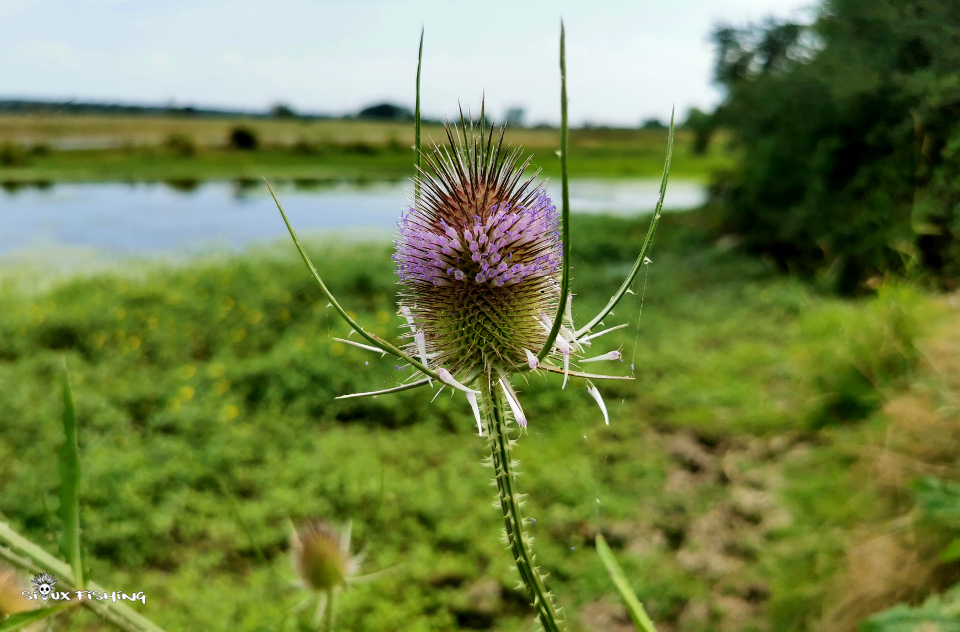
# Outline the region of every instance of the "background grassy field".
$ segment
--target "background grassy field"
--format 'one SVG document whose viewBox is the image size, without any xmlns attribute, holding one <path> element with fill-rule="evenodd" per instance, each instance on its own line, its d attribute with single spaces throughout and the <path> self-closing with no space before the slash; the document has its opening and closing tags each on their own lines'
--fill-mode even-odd
<svg viewBox="0 0 960 632">
<path fill-rule="evenodd" d="M 123 273 L 81 275 L 42 289 L 7 274 L 0 291 L 0 511 L 23 533 L 55 550 L 56 458 L 60 434 L 56 372 L 60 356 L 68 358 L 80 420 L 86 561 L 101 584 L 148 595 L 143 612 L 168 629 L 269 630 L 301 599 L 287 556 L 289 525 L 312 516 L 353 523 L 355 547 L 367 554 L 363 572 L 391 571 L 342 595 L 339 619 L 343 630 L 369 631 L 474 629 L 527 630 L 534 626 L 501 543 L 490 470 L 480 466 L 484 451 L 465 401 L 420 390 L 364 400 L 334 401 L 335 395 L 390 386 L 402 375 L 392 362 L 330 340 L 346 334 L 288 244 L 227 258 Z M 960 533 L 951 521 L 960 439 L 960 302 L 893 285 L 871 298 L 850 301 L 823 296 L 802 282 L 780 276 L 765 263 L 707 240 L 704 214 L 686 213 L 665 217 L 650 265 L 608 323 L 631 326 L 598 341 L 597 350 L 621 347 L 625 361 L 603 368 L 637 380 L 600 385 L 612 414 L 609 428 L 579 379 L 561 391 L 559 376 L 536 377 L 519 388 L 530 423 L 517 448 L 538 554 L 574 630 L 632 630 L 592 545 L 595 533 L 604 532 L 660 630 L 851 630 L 873 613 L 951 586 L 959 580 L 958 565 L 940 556 Z M 310 248 L 334 292 L 377 334 L 390 337 L 399 330 L 389 244 L 347 245 L 315 240 Z M 642 239 L 647 221 L 576 216 L 573 243 L 575 318 L 594 312 L 617 287 Z M 55 629 L 97 629 L 96 621 L 82 613 L 58 618 Z"/>
<path fill-rule="evenodd" d="M 133 180 L 195 180 L 241 178 L 395 178 L 408 176 L 412 162 L 413 129 L 409 123 L 344 120 L 300 121 L 296 120 L 159 117 L 72 116 L 0 116 L 0 149 L 0 176 L 0 181 L 14 182 Z M 667 131 L 610 129 L 572 130 L 570 168 L 579 177 L 659 177 L 662 170 Z M 677 137 L 674 177 L 705 180 L 712 170 L 732 164 L 722 134 L 707 154 L 699 156 L 690 152 L 691 136 L 681 129 Z M 509 129 L 508 141 L 533 153 L 533 164 L 547 175 L 559 175 L 557 129 Z M 259 141 L 259 149 L 250 152 L 231 149 L 228 143 L 231 131 L 239 126 L 251 130 Z M 424 138 L 444 142 L 443 126 L 429 125 L 424 127 Z"/>
</svg>

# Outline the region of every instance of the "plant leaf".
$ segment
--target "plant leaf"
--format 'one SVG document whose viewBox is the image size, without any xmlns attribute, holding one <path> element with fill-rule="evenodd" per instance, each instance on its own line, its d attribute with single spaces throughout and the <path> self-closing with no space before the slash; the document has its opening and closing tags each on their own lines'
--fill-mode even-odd
<svg viewBox="0 0 960 632">
<path fill-rule="evenodd" d="M 654 625 L 630 585 L 630 584 L 602 535 L 598 534 L 595 541 L 597 551 L 609 574 L 625 603 L 638 631 L 647 632 L 656 632 Z"/>
<path fill-rule="evenodd" d="M 80 515 L 79 498 L 81 477 L 75 408 L 65 362 L 64 359 L 61 380 L 63 403 L 63 415 L 64 441 L 60 449 L 58 466 L 59 476 L 59 514 L 63 524 L 63 530 L 59 542 L 60 553 L 71 567 L 74 583 L 78 589 L 84 590 L 84 582 L 80 552 Z"/>
<path fill-rule="evenodd" d="M 22 612 L 11 615 L 0 623 L 0 632 L 11 632 L 25 628 L 31 624 L 51 616 L 64 608 L 67 604 L 63 604 L 54 606 L 27 611 Z"/>
<path fill-rule="evenodd" d="M 421 115 L 420 86 L 424 33 L 424 29 L 422 26 L 419 46 L 416 82 L 415 121 L 415 145 L 416 171 L 418 175 L 421 171 L 422 164 L 421 147 Z M 419 178 L 414 178 L 415 190 L 415 202 L 419 202 L 420 194 L 420 183 Z"/>
<path fill-rule="evenodd" d="M 541 361 L 549 355 L 559 333 L 567 303 L 567 296 L 569 292 L 570 227 L 569 191 L 567 162 L 568 146 L 568 111 L 566 81 L 565 46 L 565 32 L 564 25 L 561 18 L 560 53 L 561 100 L 560 158 L 561 168 L 562 198 L 561 212 L 562 234 L 562 270 L 560 296 L 556 315 L 543 347 L 537 355 L 537 359 Z"/>
<path fill-rule="evenodd" d="M 372 392 L 364 392 L 338 396 L 334 399 L 344 399 L 364 397 L 399 392 L 416 388 L 426 385 L 430 382 L 426 377 L 420 380 L 390 388 Z"/>
<path fill-rule="evenodd" d="M 268 189 L 275 203 L 290 234 L 295 246 L 312 275 L 320 287 L 322 292 L 344 321 L 362 337 L 373 345 L 394 356 L 404 360 L 426 375 L 434 379 L 439 379 L 437 373 L 433 371 L 414 358 L 409 356 L 392 344 L 366 331 L 352 318 L 348 314 L 335 298 L 324 283 L 312 261 L 307 254 L 288 219 L 279 200 L 268 181 L 267 183 Z"/>
<path fill-rule="evenodd" d="M 590 331 L 610 313 L 627 292 L 636 276 L 646 260 L 652 241 L 662 214 L 662 208 L 668 181 L 672 158 L 674 138 L 674 112 L 672 112 L 668 135 L 668 142 L 664 170 L 662 176 L 659 197 L 653 216 L 638 257 L 630 272 L 619 289 L 600 312 L 582 328 L 576 332 L 576 338 L 580 338 Z"/>
</svg>

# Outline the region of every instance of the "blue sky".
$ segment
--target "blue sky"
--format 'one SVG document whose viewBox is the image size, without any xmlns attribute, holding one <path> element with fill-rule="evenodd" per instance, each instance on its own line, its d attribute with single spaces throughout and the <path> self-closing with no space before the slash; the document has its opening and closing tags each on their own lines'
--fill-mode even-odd
<svg viewBox="0 0 960 632">
<path fill-rule="evenodd" d="M 500 117 L 512 105 L 526 108 L 528 122 L 558 121 L 558 38 L 560 17 L 565 18 L 571 122 L 635 125 L 649 116 L 668 117 L 673 103 L 681 114 L 690 106 L 711 107 L 720 97 L 710 81 L 713 55 L 708 33 L 717 22 L 740 24 L 770 15 L 802 18 L 811 14 L 808 0 L 579 0 L 575 1 L 423 0 L 232 0 L 0 0 L 0 97 L 31 97 L 228 107 L 261 110 L 281 101 L 299 110 L 340 114 L 383 100 L 412 105 L 417 43 L 421 24 L 426 28 L 422 90 L 424 113 L 432 116 L 454 115 L 458 102 L 476 107 L 485 91 L 489 111 Z"/>
</svg>

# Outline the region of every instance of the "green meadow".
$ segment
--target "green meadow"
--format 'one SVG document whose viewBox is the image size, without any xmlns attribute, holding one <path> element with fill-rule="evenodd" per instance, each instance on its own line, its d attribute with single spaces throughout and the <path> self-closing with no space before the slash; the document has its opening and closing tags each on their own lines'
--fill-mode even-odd
<svg viewBox="0 0 960 632">
<path fill-rule="evenodd" d="M 406 376 L 390 359 L 331 340 L 348 335 L 288 242 L 235 255 L 168 265 L 147 264 L 38 282 L 25 271 L 7 270 L 0 288 L 0 513 L 20 532 L 56 553 L 57 452 L 62 439 L 58 366 L 67 358 L 80 426 L 84 560 L 90 575 L 110 590 L 144 591 L 147 603 L 137 609 L 168 630 L 298 630 L 304 624 L 292 610 L 304 597 L 287 556 L 291 526 L 317 515 L 338 524 L 352 522 L 354 550 L 365 554 L 361 572 L 377 574 L 341 595 L 337 617 L 340 629 L 361 631 L 530 630 L 535 624 L 502 543 L 491 470 L 480 464 L 486 452 L 465 399 L 422 389 L 369 399 L 336 400 L 337 395 L 387 388 Z M 516 447 L 535 549 L 573 631 L 617 631 L 633 629 L 592 543 L 603 532 L 659 630 L 872 630 L 905 630 L 917 611 L 954 612 L 958 595 L 910 609 L 959 579 L 949 551 L 957 546 L 960 361 L 957 297 L 890 282 L 862 299 L 836 299 L 711 235 L 708 211 L 665 215 L 647 267 L 606 325 L 630 325 L 594 342 L 597 354 L 619 347 L 624 359 L 601 368 L 634 381 L 599 383 L 610 413 L 609 427 L 578 377 L 561 389 L 562 375 L 533 376 L 519 391 L 530 424 Z M 307 245 L 332 291 L 373 332 L 390 340 L 400 332 L 390 243 L 346 243 L 318 236 Z M 574 319 L 595 313 L 620 284 L 645 234 L 647 220 L 574 216 L 572 236 Z M 94 630 L 102 625 L 86 610 L 56 615 L 53 630 Z M 30 169 L 68 159 L 52 154 Z"/>
</svg>

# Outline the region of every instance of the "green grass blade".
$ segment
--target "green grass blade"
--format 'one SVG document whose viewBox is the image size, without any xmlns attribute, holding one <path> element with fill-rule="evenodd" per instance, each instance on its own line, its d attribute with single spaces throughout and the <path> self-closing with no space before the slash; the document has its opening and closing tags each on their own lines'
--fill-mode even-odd
<svg viewBox="0 0 960 632">
<path fill-rule="evenodd" d="M 560 52 L 561 96 L 561 121 L 560 150 L 562 197 L 561 217 L 562 227 L 562 272 L 560 294 L 557 312 L 551 329 L 543 347 L 537 355 L 538 360 L 542 360 L 550 353 L 561 327 L 566 307 L 569 285 L 570 236 L 568 174 L 567 165 L 568 143 L 568 114 L 566 80 L 565 49 L 565 33 L 563 21 L 561 19 Z"/>
<path fill-rule="evenodd" d="M 424 29 L 422 26 L 419 46 L 418 61 L 416 80 L 415 121 L 415 153 L 417 178 L 415 178 L 415 201 L 418 202 L 420 197 L 420 188 L 419 175 L 422 167 L 421 154 L 421 94 L 420 89 L 424 33 Z"/>
<path fill-rule="evenodd" d="M 636 276 L 646 260 L 652 241 L 662 214 L 662 208 L 668 182 L 671 165 L 674 140 L 674 112 L 672 112 L 668 135 L 667 152 L 657 205 L 638 257 L 627 277 L 617 292 L 611 298 L 606 306 L 586 325 L 576 332 L 576 337 L 579 338 L 589 332 L 603 320 L 614 308 L 628 291 Z"/>
<path fill-rule="evenodd" d="M 0 560 L 4 560 L 15 567 L 34 573 L 43 571 L 50 572 L 58 578 L 58 586 L 74 590 L 78 589 L 73 579 L 70 567 L 14 531 L 8 524 L 0 520 Z M 161 628 L 144 617 L 122 602 L 112 602 L 84 599 L 81 604 L 120 629 L 129 632 L 165 632 Z M 87 585 L 87 590 L 107 592 L 105 588 L 91 581 Z"/>
<path fill-rule="evenodd" d="M 25 628 L 31 624 L 42 620 L 52 615 L 65 608 L 66 604 L 59 605 L 22 612 L 11 615 L 0 623 L 0 632 L 11 632 Z"/>
<path fill-rule="evenodd" d="M 338 313 L 348 325 L 362 337 L 376 347 L 407 362 L 418 370 L 434 379 L 441 381 L 439 375 L 414 358 L 410 357 L 398 348 L 384 340 L 364 330 L 354 319 L 350 317 L 328 289 L 302 245 L 287 217 L 279 200 L 268 181 L 267 183 L 268 189 L 275 203 L 290 234 L 295 246 L 312 275 L 320 287 L 323 294 Z"/>
<path fill-rule="evenodd" d="M 627 607 L 633 621 L 638 631 L 647 632 L 656 632 L 654 625 L 630 585 L 630 584 L 602 535 L 598 534 L 595 541 L 597 551 L 611 578 L 621 595 Z"/>
<path fill-rule="evenodd" d="M 59 476 L 59 514 L 64 526 L 59 543 L 60 553 L 70 566 L 73 572 L 74 583 L 79 589 L 84 590 L 84 583 L 80 551 L 80 512 L 79 501 L 81 477 L 75 408 L 66 367 L 64 359 L 61 381 L 63 402 L 63 415 L 64 441 L 60 449 L 58 466 Z"/>
<path fill-rule="evenodd" d="M 71 568 L 49 553 L 41 547 L 31 542 L 14 531 L 6 522 L 0 521 L 0 558 L 12 565 L 34 573 L 46 571 L 52 573 L 61 581 L 70 585 L 74 585 Z"/>
</svg>

